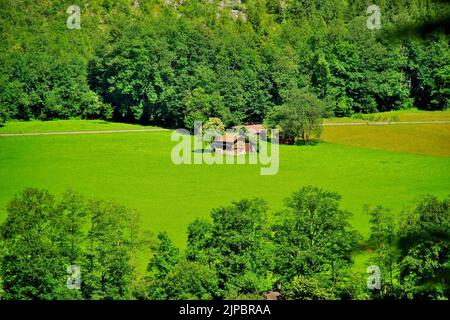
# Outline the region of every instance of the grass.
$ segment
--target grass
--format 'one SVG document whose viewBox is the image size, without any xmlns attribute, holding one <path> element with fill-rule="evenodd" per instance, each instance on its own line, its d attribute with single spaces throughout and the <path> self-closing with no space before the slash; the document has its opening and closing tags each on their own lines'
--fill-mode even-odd
<svg viewBox="0 0 450 320">
<path fill-rule="evenodd" d="M 443 156 L 450 157 L 450 124 L 403 124 L 399 125 L 382 125 L 342 126 L 328 126 L 324 127 L 321 139 L 327 142 L 342 144 L 351 146 L 402 152 L 428 155 Z"/>
<path fill-rule="evenodd" d="M 405 110 L 393 111 L 387 112 L 383 112 L 371 114 L 366 114 L 356 115 L 352 117 L 336 118 L 335 117 L 331 118 L 325 119 L 324 123 L 331 122 L 343 123 L 348 122 L 356 122 L 379 121 L 393 121 L 397 122 L 412 121 L 450 121 L 450 110 L 438 111 L 432 111 L 434 112 L 420 110 L 416 109 L 409 109 Z"/>
<path fill-rule="evenodd" d="M 328 143 L 324 143 L 313 146 L 280 146 L 280 169 L 278 175 L 261 177 L 258 165 L 174 165 L 170 158 L 171 147 L 176 143 L 170 141 L 170 132 L 144 132 L 115 134 L 62 136 L 0 137 L 0 216 L 5 217 L 5 205 L 14 195 L 27 186 L 46 188 L 56 195 L 70 188 L 87 196 L 115 200 L 140 211 L 144 228 L 153 231 L 167 230 L 177 244 L 183 247 L 186 237 L 186 227 L 195 217 L 208 217 L 211 209 L 245 197 L 260 196 L 268 201 L 272 211 L 281 209 L 284 198 L 297 188 L 310 184 L 339 192 L 343 197 L 342 206 L 354 213 L 352 224 L 366 236 L 368 232 L 368 217 L 361 211 L 364 204 L 382 204 L 398 212 L 419 194 L 432 193 L 442 197 L 450 192 L 450 159 L 446 158 L 367 149 Z"/>
<path fill-rule="evenodd" d="M 43 121 L 34 120 L 32 121 L 8 121 L 4 127 L 0 127 L 0 134 L 5 133 L 23 133 L 58 132 L 83 131 L 98 131 L 119 130 L 142 129 L 152 128 L 154 127 L 122 123 L 111 122 L 99 120 L 65 120 Z"/>
<path fill-rule="evenodd" d="M 433 112 L 415 109 L 410 109 L 406 110 L 392 111 L 372 114 L 376 117 L 380 117 L 381 120 L 384 116 L 388 120 L 397 117 L 399 121 L 446 121 L 450 120 L 450 110 L 437 111 L 433 111 Z"/>
</svg>

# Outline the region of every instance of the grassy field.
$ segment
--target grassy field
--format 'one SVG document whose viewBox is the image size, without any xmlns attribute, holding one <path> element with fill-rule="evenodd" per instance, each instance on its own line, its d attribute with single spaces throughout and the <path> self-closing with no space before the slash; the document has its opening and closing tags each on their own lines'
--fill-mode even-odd
<svg viewBox="0 0 450 320">
<path fill-rule="evenodd" d="M 356 115 L 353 117 L 335 118 L 331 118 L 325 119 L 324 123 L 331 122 L 338 122 L 340 123 L 349 122 L 388 121 L 404 122 L 407 121 L 450 121 L 450 110 L 438 111 L 434 111 L 432 112 L 415 109 L 407 109 L 409 110 L 404 110 L 385 112 L 371 114 L 361 115 Z"/>
<path fill-rule="evenodd" d="M 118 123 L 99 120 L 67 120 L 41 121 L 34 120 L 34 121 L 9 121 L 6 126 L 0 128 L 0 134 L 5 133 L 29 133 L 52 132 L 90 131 L 99 131 L 118 130 L 141 129 L 153 128 L 155 127 L 137 125 L 122 123 Z"/>
<path fill-rule="evenodd" d="M 450 157 L 450 124 L 401 124 L 397 125 L 372 125 L 350 126 L 325 126 L 321 138 L 324 141 L 358 147 L 394 151 L 427 155 L 443 156 Z"/>
<path fill-rule="evenodd" d="M 450 192 L 450 158 L 373 150 L 329 143 L 324 143 L 313 146 L 281 146 L 279 174 L 272 176 L 260 176 L 258 165 L 173 165 L 170 158 L 170 152 L 174 143 L 170 141 L 170 132 L 146 132 L 96 135 L 17 137 L 0 137 L 0 217 L 5 215 L 4 206 L 11 197 L 25 187 L 30 186 L 49 189 L 52 193 L 59 193 L 69 188 L 89 196 L 116 200 L 140 211 L 145 228 L 152 231 L 167 230 L 179 246 L 184 244 L 187 224 L 197 217 L 208 217 L 211 209 L 245 197 L 260 196 L 267 200 L 272 210 L 281 209 L 283 199 L 298 187 L 309 184 L 340 192 L 343 197 L 343 207 L 354 213 L 353 224 L 365 235 L 368 231 L 368 218 L 361 209 L 364 204 L 382 204 L 398 212 L 405 205 L 409 204 L 418 194 L 431 193 L 444 197 Z"/>
</svg>

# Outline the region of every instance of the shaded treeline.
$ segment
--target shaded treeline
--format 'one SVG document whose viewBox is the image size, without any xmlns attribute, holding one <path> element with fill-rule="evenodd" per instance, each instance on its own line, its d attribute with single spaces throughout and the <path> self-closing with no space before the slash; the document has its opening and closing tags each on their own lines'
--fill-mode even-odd
<svg viewBox="0 0 450 320">
<path fill-rule="evenodd" d="M 174 245 L 166 232 L 159 233 L 156 238 L 140 229 L 138 214 L 120 205 L 105 201 L 89 200 L 69 191 L 57 199 L 44 190 L 26 189 L 9 202 L 6 221 L 0 226 L 0 298 L 11 299 L 260 299 L 278 283 L 282 284 L 280 293 L 286 299 L 449 299 L 450 199 L 440 200 L 433 196 L 424 196 L 397 215 L 382 207 L 367 208 L 370 225 L 369 239 L 365 240 L 349 224 L 350 213 L 340 208 L 340 194 L 309 186 L 298 189 L 286 199 L 284 208 L 268 219 L 268 205 L 262 198 L 246 199 L 212 210 L 210 219 L 197 219 L 189 224 L 186 248 L 182 251 Z M 370 255 L 367 264 L 377 266 L 380 271 L 379 282 L 374 276 L 363 271 L 355 272 L 354 257 L 363 252 Z M 75 289 L 69 285 L 76 283 L 75 275 L 67 270 L 71 265 L 80 269 L 80 289 Z M 150 257 L 145 273 L 138 263 L 143 256 Z M 373 287 L 366 286 L 369 275 Z"/>
<path fill-rule="evenodd" d="M 355 112 L 365 113 L 415 107 L 432 110 L 449 108 L 450 49 L 447 26 L 442 23 L 450 7 L 446 1 L 398 0 L 376 1 L 380 5 L 382 29 L 370 31 L 365 24 L 369 16 L 365 11 L 372 1 L 316 0 L 248 0 L 236 7 L 245 15 L 235 19 L 229 11 L 219 9 L 215 1 L 185 1 L 175 8 L 157 0 L 127 1 L 94 0 L 81 2 L 81 30 L 71 30 L 66 27 L 67 7 L 72 3 L 57 1 L 21 1 L 3 0 L 0 10 L 0 62 L 2 70 L 0 77 L 0 119 L 31 119 L 102 118 L 172 127 L 192 127 L 192 121 L 220 117 L 226 126 L 246 122 L 261 122 L 269 110 L 286 102 L 293 90 L 301 89 L 320 98 L 327 107 L 329 115 L 348 116 Z"/>
</svg>

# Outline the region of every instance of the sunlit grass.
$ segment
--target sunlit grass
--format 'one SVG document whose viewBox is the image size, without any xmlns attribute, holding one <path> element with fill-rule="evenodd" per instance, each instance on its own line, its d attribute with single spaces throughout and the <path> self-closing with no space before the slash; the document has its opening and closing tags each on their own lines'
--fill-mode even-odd
<svg viewBox="0 0 450 320">
<path fill-rule="evenodd" d="M 362 209 L 364 204 L 383 204 L 397 212 L 410 203 L 418 194 L 429 193 L 445 196 L 450 192 L 450 158 L 437 157 L 373 150 L 329 143 L 320 143 L 314 146 L 280 146 L 280 168 L 278 174 L 271 176 L 260 176 L 260 165 L 174 165 L 171 160 L 171 151 L 176 142 L 171 142 L 170 132 L 146 132 L 138 133 L 64 136 L 0 137 L 0 216 L 4 217 L 6 204 L 16 193 L 28 186 L 49 189 L 53 194 L 58 194 L 69 188 L 91 197 L 112 199 L 140 211 L 144 228 L 153 231 L 167 230 L 178 245 L 185 245 L 187 225 L 197 217 L 209 217 L 210 209 L 229 204 L 233 200 L 257 196 L 267 199 L 272 212 L 281 208 L 284 199 L 299 187 L 310 184 L 338 192 L 343 195 L 342 206 L 354 213 L 353 225 L 366 236 L 368 231 L 368 218 Z"/>
<path fill-rule="evenodd" d="M 438 111 L 426 111 L 415 109 L 408 109 L 406 110 L 392 111 L 388 112 L 384 112 L 369 114 L 365 114 L 355 115 L 352 117 L 335 118 L 337 117 L 329 118 L 324 120 L 325 123 L 332 122 L 344 123 L 349 122 L 360 122 L 377 121 L 387 122 L 422 121 L 450 121 L 450 110 Z"/>
<path fill-rule="evenodd" d="M 0 127 L 0 133 L 29 133 L 52 132 L 88 131 L 98 131 L 119 130 L 142 129 L 152 128 L 154 127 L 122 123 L 104 121 L 102 120 L 65 120 L 43 121 L 33 120 L 35 121 L 8 121 L 4 127 Z"/>
<path fill-rule="evenodd" d="M 397 125 L 371 125 L 349 126 L 325 126 L 321 138 L 323 141 L 348 145 L 358 147 L 377 149 L 420 154 L 450 157 L 450 124 L 401 124 Z"/>
</svg>

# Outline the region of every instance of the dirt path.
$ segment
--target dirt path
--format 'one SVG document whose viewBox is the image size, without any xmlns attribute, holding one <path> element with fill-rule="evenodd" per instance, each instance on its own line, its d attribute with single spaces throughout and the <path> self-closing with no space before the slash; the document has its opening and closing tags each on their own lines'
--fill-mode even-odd
<svg viewBox="0 0 450 320">
<path fill-rule="evenodd" d="M 68 135 L 91 134 L 96 134 L 119 133 L 142 132 L 158 132 L 167 131 L 170 129 L 156 128 L 154 129 L 139 129 L 117 130 L 109 130 L 87 131 L 82 131 L 62 132 L 58 132 L 24 133 L 6 133 L 0 134 L 0 136 L 30 136 L 53 135 Z"/>
</svg>

